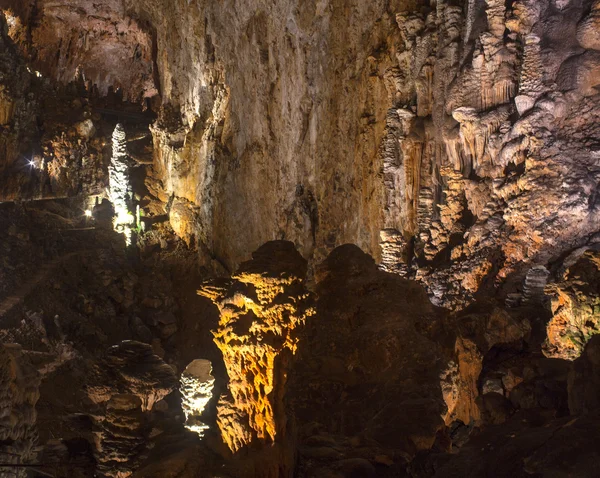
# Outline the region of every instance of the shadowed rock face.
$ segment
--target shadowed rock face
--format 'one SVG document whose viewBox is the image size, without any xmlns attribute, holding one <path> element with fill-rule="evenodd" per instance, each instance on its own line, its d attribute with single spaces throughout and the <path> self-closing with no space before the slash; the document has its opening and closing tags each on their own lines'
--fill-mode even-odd
<svg viewBox="0 0 600 478">
<path fill-rule="evenodd" d="M 20 347 L 13 345 L 0 345 L 0 415 L 2 419 L 0 430 L 0 451 L 3 465 L 10 464 L 18 465 L 30 462 L 35 458 L 35 447 L 37 438 L 35 406 L 38 400 L 40 379 L 38 374 L 25 357 L 21 353 Z M 17 468 L 0 466 L 0 473 L 5 476 L 14 476 L 18 478 L 27 476 L 27 470 Z"/>
<path fill-rule="evenodd" d="M 343 459 L 354 458 L 373 461 L 378 454 L 385 455 L 392 461 L 413 456 L 419 449 L 430 449 L 443 426 L 447 410 L 442 391 L 440 376 L 451 360 L 449 348 L 431 339 L 430 333 L 438 333 L 444 313 L 430 303 L 423 288 L 417 284 L 378 270 L 374 260 L 354 245 L 338 247 L 316 270 L 318 303 L 316 319 L 310 322 L 299 345 L 299 359 L 294 369 L 288 394 L 293 405 L 301 441 L 304 445 L 300 450 L 300 465 L 304 476 L 319 476 L 319 466 L 344 467 Z M 353 440 L 355 449 L 348 444 Z"/>
<path fill-rule="evenodd" d="M 104 358 L 98 362 L 90 373 L 87 395 L 97 408 L 93 412 L 95 427 L 94 437 L 96 459 L 98 463 L 98 470 L 102 476 L 117 478 L 129 477 L 138 467 L 148 450 L 148 440 L 150 432 L 147 415 L 157 402 L 170 393 L 177 386 L 177 379 L 172 368 L 154 354 L 150 345 L 132 341 L 127 341 L 110 349 Z"/>
</svg>

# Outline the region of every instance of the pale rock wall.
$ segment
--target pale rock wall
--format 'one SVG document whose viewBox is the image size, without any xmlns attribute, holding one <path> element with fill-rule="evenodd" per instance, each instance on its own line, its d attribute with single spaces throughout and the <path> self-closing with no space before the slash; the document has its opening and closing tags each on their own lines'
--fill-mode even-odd
<svg viewBox="0 0 600 478">
<path fill-rule="evenodd" d="M 599 173 L 596 154 L 600 138 L 596 87 L 599 62 L 593 26 L 597 20 L 598 2 L 515 1 L 509 6 L 498 0 L 411 2 L 250 2 L 172 2 L 168 15 L 161 0 L 128 1 L 129 14 L 157 28 L 157 62 L 164 108 L 154 129 L 155 163 L 153 180 L 163 184 L 162 197 L 187 200 L 191 228 L 181 226 L 182 210 L 177 209 L 174 226 L 195 238 L 212 257 L 232 269 L 261 243 L 278 237 L 293 241 L 305 257 L 318 261 L 337 245 L 351 241 L 384 262 L 384 267 L 421 280 L 437 304 L 462 308 L 484 287 L 508 286 L 504 292 L 523 295 L 526 273 L 534 267 L 546 265 L 560 253 L 584 244 L 600 225 L 596 198 Z"/>
<path fill-rule="evenodd" d="M 157 60 L 164 110 L 154 130 L 156 176 L 161 179 L 167 195 L 184 198 L 197 207 L 197 239 L 206 245 L 210 253 L 232 268 L 266 240 L 282 238 L 295 242 L 305 257 L 323 257 L 333 246 L 352 241 L 377 255 L 382 212 L 383 187 L 379 151 L 391 100 L 383 77 L 392 63 L 398 33 L 393 13 L 397 8 L 384 1 L 366 2 L 351 1 L 213 2 L 172 1 L 166 13 L 163 1 L 128 1 L 131 14 L 144 19 L 156 27 L 158 51 Z"/>
</svg>

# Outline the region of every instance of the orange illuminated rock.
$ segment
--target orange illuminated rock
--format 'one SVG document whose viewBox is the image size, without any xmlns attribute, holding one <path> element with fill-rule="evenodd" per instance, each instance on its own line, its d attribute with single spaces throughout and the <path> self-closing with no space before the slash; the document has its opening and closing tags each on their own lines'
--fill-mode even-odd
<svg viewBox="0 0 600 478">
<path fill-rule="evenodd" d="M 215 342 L 221 351 L 229 377 L 229 394 L 221 398 L 218 407 L 218 423 L 223 439 L 232 451 L 236 451 L 256 440 L 265 443 L 274 443 L 285 436 L 287 421 L 283 401 L 289 366 L 298 345 L 298 332 L 314 311 L 310 304 L 310 295 L 303 285 L 307 270 L 306 262 L 289 242 L 278 241 L 265 244 L 254 253 L 252 261 L 244 262 L 230 280 L 209 283 L 202 286 L 198 293 L 211 299 L 218 306 L 221 316 L 218 329 L 214 332 Z"/>
</svg>

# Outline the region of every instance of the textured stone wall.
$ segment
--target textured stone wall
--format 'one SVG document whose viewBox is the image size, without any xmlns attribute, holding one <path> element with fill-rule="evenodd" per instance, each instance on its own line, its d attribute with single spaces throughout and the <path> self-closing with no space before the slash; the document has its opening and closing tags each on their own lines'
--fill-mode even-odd
<svg viewBox="0 0 600 478">
<path fill-rule="evenodd" d="M 532 268 L 546 265 L 564 252 L 593 240 L 599 225 L 597 148 L 599 143 L 597 93 L 598 44 L 594 28 L 598 18 L 598 1 L 516 1 L 509 4 L 496 0 L 417 2 L 251 2 L 173 2 L 170 15 L 165 15 L 162 1 L 129 2 L 130 13 L 155 26 L 163 110 L 154 129 L 155 161 L 153 183 L 164 198 L 175 197 L 180 207 L 171 222 L 231 269 L 266 239 L 284 238 L 295 242 L 304 256 L 318 261 L 336 245 L 352 241 L 385 263 L 386 268 L 423 281 L 437 304 L 461 308 L 483 289 L 504 285 L 514 301 L 523 299 L 526 275 Z"/>
<path fill-rule="evenodd" d="M 41 0 L 35 10 L 4 0 L 24 25 L 12 28 L 12 37 L 32 61 L 42 62 L 55 80 L 72 80 L 53 73 L 81 64 L 80 73 L 89 71 L 90 55 L 100 55 L 97 74 L 85 73 L 88 87 L 102 93 L 119 86 L 128 99 L 149 99 L 160 116 L 152 128 L 155 163 L 146 181 L 152 194 L 166 205 L 174 232 L 231 271 L 267 240 L 284 239 L 294 242 L 304 257 L 318 263 L 337 245 L 354 242 L 389 269 L 423 282 L 436 304 L 462 308 L 480 293 L 491 293 L 498 287 L 512 305 L 529 300 L 527 279 L 574 248 L 597 242 L 600 132 L 598 126 L 599 42 L 597 32 L 600 4 L 595 0 L 534 0 L 341 1 L 223 1 L 103 0 L 96 5 L 97 16 L 86 22 L 79 21 L 87 10 L 74 0 L 58 6 Z M 50 40 L 59 19 L 68 26 L 58 48 Z M 46 48 L 58 52 L 57 63 L 44 62 Z M 65 46 L 75 32 L 84 36 Z"/>
</svg>

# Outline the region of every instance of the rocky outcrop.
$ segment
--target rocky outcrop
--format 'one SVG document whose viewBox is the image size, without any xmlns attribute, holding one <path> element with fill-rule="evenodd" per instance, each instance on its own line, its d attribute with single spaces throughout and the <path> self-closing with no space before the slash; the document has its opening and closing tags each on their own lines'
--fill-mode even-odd
<svg viewBox="0 0 600 478">
<path fill-rule="evenodd" d="M 396 470 L 419 451 L 431 448 L 444 427 L 449 411 L 442 384 L 444 372 L 452 358 L 452 352 L 442 332 L 443 312 L 430 303 L 423 288 L 415 283 L 378 270 L 374 260 L 355 246 L 346 245 L 335 249 L 316 271 L 317 319 L 308 324 L 305 336 L 299 343 L 298 361 L 291 376 L 290 396 L 299 430 L 301 476 L 325 476 L 326 470 L 360 469 L 361 465 L 367 469 Z M 360 476 L 385 476 L 373 473 Z"/>
<path fill-rule="evenodd" d="M 566 269 L 559 281 L 549 284 L 546 288 L 546 292 L 550 298 L 551 302 L 552 317 L 547 326 L 547 338 L 544 351 L 547 356 L 573 360 L 580 356 L 586 344 L 594 334 L 600 334 L 600 255 L 598 251 L 591 250 L 584 253 L 570 265 Z"/>
<path fill-rule="evenodd" d="M 160 400 L 172 391 L 177 386 L 177 379 L 172 369 L 153 353 L 152 346 L 138 342 L 127 341 L 110 349 L 105 358 L 95 365 L 88 380 L 87 395 L 97 409 L 93 412 L 95 427 L 95 451 L 99 472 L 104 476 L 118 478 L 129 477 L 139 465 L 147 448 L 149 430 L 146 413 Z"/>
<path fill-rule="evenodd" d="M 35 460 L 37 454 L 35 448 L 37 440 L 36 419 L 36 412 L 35 407 L 39 397 L 39 390 L 40 380 L 38 374 L 21 353 L 20 346 L 13 344 L 0 345 L 0 454 L 2 458 L 1 473 L 6 476 L 26 477 L 28 472 L 21 465 L 31 465 Z M 15 467 L 5 465 L 15 464 Z"/>
<path fill-rule="evenodd" d="M 221 314 L 218 329 L 214 331 L 215 342 L 221 351 L 229 379 L 228 393 L 221 397 L 217 409 L 217 423 L 224 441 L 232 452 L 254 445 L 262 444 L 275 458 L 274 462 L 264 461 L 257 472 L 261 476 L 290 476 L 293 472 L 293 449 L 289 449 L 290 441 L 288 419 L 284 400 L 287 378 L 293 357 L 299 345 L 299 334 L 307 319 L 314 314 L 304 282 L 308 265 L 291 243 L 280 241 L 266 244 L 253 253 L 253 259 L 242 264 L 229 281 L 223 283 L 215 282 L 206 284 L 197 292 L 213 300 Z"/>
</svg>

